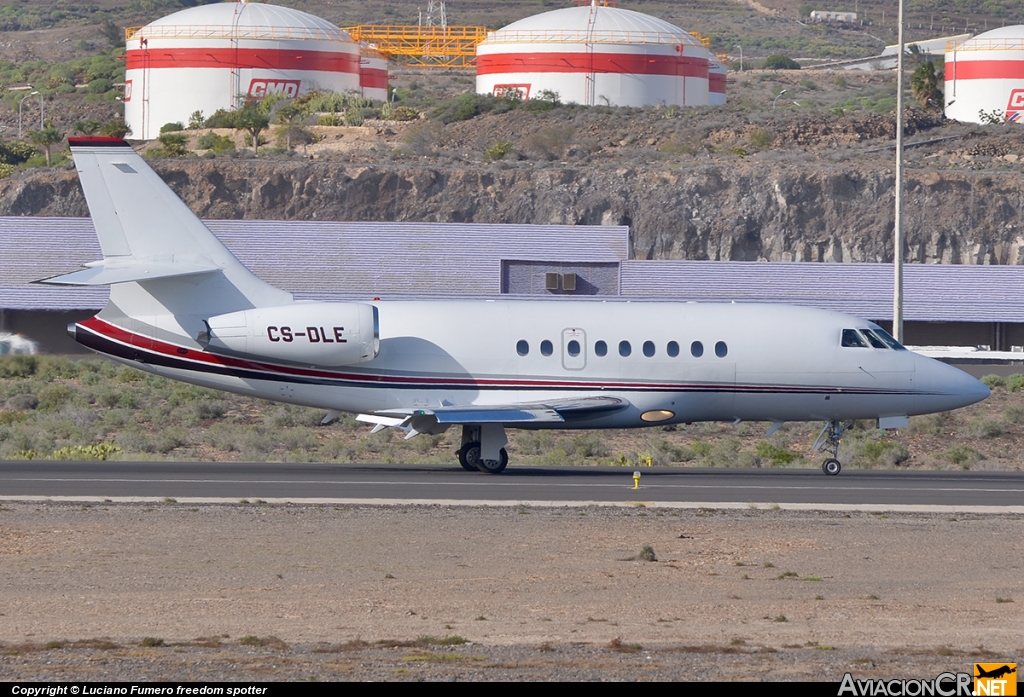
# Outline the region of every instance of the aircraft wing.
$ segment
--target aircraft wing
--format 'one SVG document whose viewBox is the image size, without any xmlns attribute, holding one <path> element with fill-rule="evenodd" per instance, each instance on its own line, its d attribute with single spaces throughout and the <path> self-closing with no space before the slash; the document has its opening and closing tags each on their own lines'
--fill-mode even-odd
<svg viewBox="0 0 1024 697">
<path fill-rule="evenodd" d="M 431 432 L 439 425 L 445 427 L 455 424 L 497 424 L 560 423 L 591 415 L 615 411 L 628 407 L 630 403 L 625 399 L 609 396 L 592 396 L 588 397 L 549 400 L 540 402 L 500 405 L 470 405 L 466 406 L 444 405 L 427 409 L 393 409 L 358 415 L 357 420 L 376 424 L 380 428 L 391 426 L 409 429 L 412 435 Z"/>
</svg>

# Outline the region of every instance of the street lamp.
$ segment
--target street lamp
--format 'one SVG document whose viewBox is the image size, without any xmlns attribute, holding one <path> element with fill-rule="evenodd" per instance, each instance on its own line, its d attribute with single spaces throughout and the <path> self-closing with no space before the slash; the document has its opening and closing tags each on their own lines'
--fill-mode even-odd
<svg viewBox="0 0 1024 697">
<path fill-rule="evenodd" d="M 784 89 L 780 91 L 780 92 L 775 98 L 773 101 L 773 105 L 772 109 L 775 110 L 778 99 L 788 91 L 787 89 Z"/>
<path fill-rule="evenodd" d="M 44 98 L 41 92 L 39 92 L 35 86 L 27 82 L 29 89 L 36 90 L 36 91 L 32 93 L 39 94 L 40 98 L 40 125 L 39 130 L 42 131 L 44 126 Z"/>
<path fill-rule="evenodd" d="M 21 99 L 19 103 L 18 133 L 18 137 L 21 138 L 22 136 L 22 116 L 23 102 L 30 97 L 34 95 L 39 94 L 37 91 L 32 91 Z"/>
<path fill-rule="evenodd" d="M 740 49 L 739 50 L 740 52 L 740 72 L 743 72 L 744 68 L 743 67 L 743 52 L 742 45 L 737 45 L 733 47 Z"/>
</svg>

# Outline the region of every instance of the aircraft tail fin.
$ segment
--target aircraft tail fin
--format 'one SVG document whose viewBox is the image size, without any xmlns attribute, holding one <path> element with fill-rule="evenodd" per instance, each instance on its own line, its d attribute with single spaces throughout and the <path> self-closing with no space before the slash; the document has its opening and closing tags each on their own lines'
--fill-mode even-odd
<svg viewBox="0 0 1024 697">
<path fill-rule="evenodd" d="M 175 294 L 175 281 L 196 285 L 205 276 L 221 276 L 216 285 L 223 287 L 225 279 L 231 288 L 229 309 L 285 304 L 292 301 L 291 294 L 274 287 L 255 276 L 226 248 L 128 143 L 121 139 L 105 137 L 73 137 L 68 140 L 104 257 L 104 261 L 91 263 L 84 270 L 44 280 L 53 284 L 89 285 L 138 283 L 150 296 Z M 208 295 L 206 305 L 224 305 Z"/>
</svg>

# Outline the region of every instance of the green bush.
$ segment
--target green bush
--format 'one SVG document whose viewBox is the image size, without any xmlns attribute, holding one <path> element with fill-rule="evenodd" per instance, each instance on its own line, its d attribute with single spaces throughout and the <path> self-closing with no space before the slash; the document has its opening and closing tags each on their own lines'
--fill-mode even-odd
<svg viewBox="0 0 1024 697">
<path fill-rule="evenodd" d="M 231 138 L 217 134 L 212 132 L 208 132 L 198 138 L 195 146 L 199 149 L 204 149 L 209 150 L 219 155 L 226 151 L 235 149 L 235 143 Z"/>
<path fill-rule="evenodd" d="M 398 106 L 393 109 L 391 113 L 391 120 L 402 122 L 415 120 L 419 118 L 419 111 L 412 107 L 406 106 Z"/>
<path fill-rule="evenodd" d="M 767 57 L 764 62 L 763 68 L 767 70 L 798 70 L 801 68 L 800 64 L 787 56 L 782 54 L 774 54 Z"/>
<path fill-rule="evenodd" d="M 172 132 L 176 132 L 185 130 L 184 125 L 180 122 L 170 122 L 161 126 L 160 131 L 161 134 Z"/>
<path fill-rule="evenodd" d="M 551 102 L 533 99 L 529 99 L 523 103 L 522 109 L 530 113 L 543 113 L 553 110 L 557 105 Z"/>
<path fill-rule="evenodd" d="M 978 418 L 973 421 L 967 429 L 969 434 L 981 438 L 996 438 L 1002 436 L 1005 432 L 1005 426 L 999 420 L 987 418 Z"/>
<path fill-rule="evenodd" d="M 991 389 L 994 389 L 998 387 L 1004 387 L 1006 384 L 1006 379 L 1003 377 L 995 375 L 987 375 L 981 378 L 981 380 L 985 385 Z"/>
<path fill-rule="evenodd" d="M 909 450 L 901 443 L 887 440 L 875 441 L 868 440 L 860 442 L 856 458 L 870 467 L 875 466 L 892 466 L 902 464 L 908 460 L 910 456 Z"/>
<path fill-rule="evenodd" d="M 799 456 L 799 455 L 783 447 L 779 447 L 768 441 L 761 441 L 755 447 L 755 452 L 761 459 L 769 462 L 771 466 L 787 465 L 793 463 Z"/>
<path fill-rule="evenodd" d="M 36 374 L 39 366 L 39 360 L 36 356 L 16 355 L 0 357 L 0 378 L 19 378 L 28 377 Z"/>
<path fill-rule="evenodd" d="M 1024 388 L 1024 374 L 1015 374 L 1010 376 L 1006 380 L 1006 386 L 1010 392 L 1017 392 Z"/>
<path fill-rule="evenodd" d="M 953 464 L 960 466 L 967 469 L 975 462 L 981 458 L 975 450 L 964 444 L 959 444 L 951 447 L 944 452 L 943 457 Z"/>
<path fill-rule="evenodd" d="M 762 128 L 755 128 L 750 133 L 748 137 L 749 143 L 754 147 L 761 149 L 768 148 L 773 144 L 775 137 L 770 131 Z"/>
<path fill-rule="evenodd" d="M 169 157 L 180 157 L 186 155 L 189 151 L 187 147 L 188 137 L 185 133 L 173 132 L 166 132 L 159 135 L 158 139 L 162 146 L 162 155 Z"/>
<path fill-rule="evenodd" d="M 112 87 L 112 83 L 109 79 L 103 78 L 98 78 L 88 82 L 88 91 L 93 94 L 100 94 L 108 92 Z"/>
<path fill-rule="evenodd" d="M 485 157 L 489 160 L 498 160 L 502 159 L 513 151 L 513 147 L 511 141 L 502 141 L 492 145 L 485 149 Z"/>
<path fill-rule="evenodd" d="M 24 162 L 37 153 L 36 149 L 27 143 L 21 142 L 8 142 L 0 141 L 0 163 L 16 165 Z"/>
<path fill-rule="evenodd" d="M 110 456 L 119 454 L 123 451 L 118 446 L 108 442 L 102 442 L 85 446 L 80 445 L 68 446 L 59 449 L 53 452 L 51 458 L 57 460 L 107 460 Z"/>
<path fill-rule="evenodd" d="M 205 121 L 202 125 L 207 128 L 231 128 L 233 129 L 237 127 L 237 116 L 239 112 L 235 111 L 228 111 L 223 109 L 219 109 Z"/>
</svg>

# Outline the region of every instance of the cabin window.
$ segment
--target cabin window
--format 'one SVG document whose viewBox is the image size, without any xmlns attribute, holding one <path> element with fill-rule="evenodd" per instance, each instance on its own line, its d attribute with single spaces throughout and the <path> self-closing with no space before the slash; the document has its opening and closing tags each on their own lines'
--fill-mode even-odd
<svg viewBox="0 0 1024 697">
<path fill-rule="evenodd" d="M 574 339 L 569 341 L 566 346 L 566 351 L 570 357 L 575 357 L 579 356 L 580 352 L 580 345 L 578 341 Z"/>
<path fill-rule="evenodd" d="M 524 356 L 528 355 L 529 351 L 529 343 L 525 340 L 519 340 L 516 345 L 516 349 L 519 356 Z"/>
<path fill-rule="evenodd" d="M 715 353 L 717 357 L 722 358 L 726 357 L 728 350 L 726 343 L 722 341 L 718 341 L 715 346 Z"/>
<path fill-rule="evenodd" d="M 694 341 L 691 345 L 691 355 L 696 358 L 700 358 L 703 354 L 703 344 L 699 341 Z"/>
<path fill-rule="evenodd" d="M 553 353 L 553 343 L 549 340 L 543 340 L 540 345 L 540 351 L 543 356 L 551 356 Z"/>
<path fill-rule="evenodd" d="M 667 343 L 666 351 L 668 356 L 674 358 L 679 355 L 679 344 L 675 341 L 671 341 Z"/>
<path fill-rule="evenodd" d="M 653 342 L 648 340 L 644 342 L 642 348 L 644 356 L 648 357 L 653 357 L 655 354 L 655 346 Z"/>
<path fill-rule="evenodd" d="M 868 348 L 869 346 L 865 339 L 854 329 L 844 329 L 842 332 L 842 337 L 841 346 L 844 347 Z"/>
<path fill-rule="evenodd" d="M 620 341 L 618 348 L 619 355 L 623 357 L 628 357 L 631 353 L 631 344 L 627 341 Z"/>
<path fill-rule="evenodd" d="M 607 355 L 607 345 L 605 341 L 600 340 L 595 343 L 594 348 L 594 352 L 597 357 L 602 357 Z"/>
</svg>

